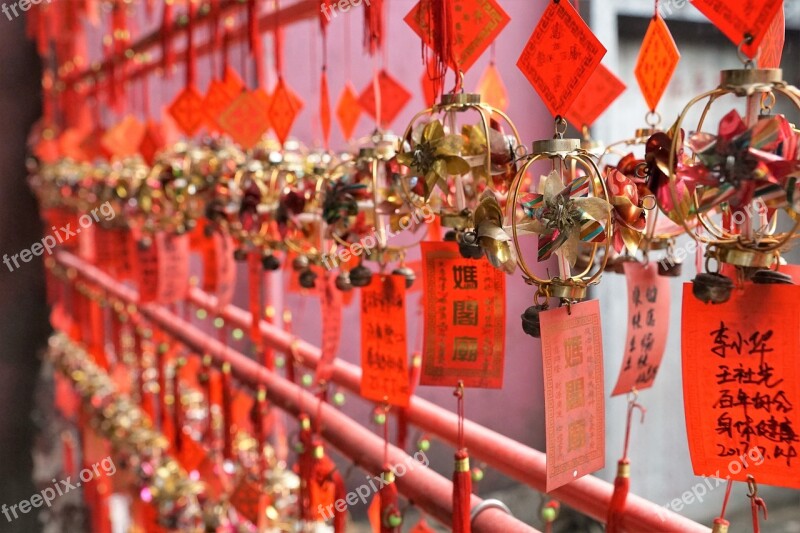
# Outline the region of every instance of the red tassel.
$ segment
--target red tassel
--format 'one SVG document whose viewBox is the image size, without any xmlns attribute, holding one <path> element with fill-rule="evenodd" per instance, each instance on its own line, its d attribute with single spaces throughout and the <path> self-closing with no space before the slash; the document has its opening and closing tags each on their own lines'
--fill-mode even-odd
<svg viewBox="0 0 800 533">
<path fill-rule="evenodd" d="M 430 50 L 423 40 L 422 46 L 423 62 L 427 65 L 434 64 L 434 73 L 428 72 L 429 78 L 433 81 L 434 91 L 437 96 L 443 92 L 444 79 L 448 68 L 452 68 L 456 74 L 456 87 L 454 91 L 460 89 L 460 78 L 458 74 L 459 67 L 456 56 L 453 50 L 453 44 L 455 37 L 453 10 L 453 0 L 422 0 L 421 9 L 427 19 L 428 37 L 428 42 L 432 43 Z M 429 54 L 432 54 L 432 61 L 428 62 Z"/>
<path fill-rule="evenodd" d="M 455 533 L 469 533 L 471 530 L 471 521 L 470 517 L 471 509 L 471 501 L 472 483 L 469 462 L 469 457 L 466 449 L 462 449 L 455 453 L 455 468 L 453 476 L 453 512 L 452 531 Z"/>
<path fill-rule="evenodd" d="M 363 37 L 364 45 L 364 49 L 369 55 L 373 55 L 383 47 L 383 38 L 385 31 L 384 0 L 373 0 L 364 6 L 364 33 Z"/>
<path fill-rule="evenodd" d="M 380 533 L 400 533 L 402 522 L 402 516 L 400 512 L 398 501 L 398 493 L 393 472 L 385 467 L 382 477 L 385 483 L 379 490 L 379 504 L 381 524 Z"/>
<path fill-rule="evenodd" d="M 223 457 L 230 460 L 233 460 L 233 441 L 232 426 L 233 398 L 232 381 L 230 363 L 225 362 L 222 368 L 222 394 L 223 416 Z"/>
<path fill-rule="evenodd" d="M 630 481 L 630 465 L 628 459 L 623 459 L 618 462 L 618 471 L 615 479 L 613 492 L 607 515 L 606 528 L 606 533 L 617 533 L 622 531 L 621 522 L 624 515 L 624 510 L 629 489 Z"/>
</svg>

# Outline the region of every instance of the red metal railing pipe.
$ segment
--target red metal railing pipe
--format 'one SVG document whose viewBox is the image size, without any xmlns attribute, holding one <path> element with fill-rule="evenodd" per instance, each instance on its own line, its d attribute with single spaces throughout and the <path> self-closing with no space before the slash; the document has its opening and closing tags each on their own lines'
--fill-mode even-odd
<svg viewBox="0 0 800 533">
<path fill-rule="evenodd" d="M 238 379 L 255 387 L 265 385 L 268 399 L 279 408 L 295 416 L 304 413 L 315 422 L 319 421 L 323 438 L 360 467 L 375 475 L 380 473 L 386 461 L 390 465 L 406 465 L 415 460 L 404 451 L 390 445 L 385 459 L 383 439 L 326 403 L 320 404 L 316 397 L 239 352 L 225 345 L 161 306 L 154 304 L 145 304 L 138 307 L 141 315 L 167 334 L 196 352 L 210 355 L 217 367 L 226 362 L 230 364 L 232 374 Z M 434 518 L 449 526 L 452 520 L 452 483 L 429 468 L 417 467 L 396 478 L 398 490 L 418 507 Z M 110 296 L 126 303 L 138 303 L 138 293 L 77 257 L 66 252 L 56 252 L 57 261 L 68 268 L 75 269 L 83 280 L 106 291 Z M 475 517 L 472 526 L 475 532 L 494 533 L 498 531 L 538 533 L 535 529 L 494 507 L 487 507 Z M 481 504 L 483 500 L 473 494 L 471 501 L 472 509 Z"/>
<path fill-rule="evenodd" d="M 512 478 L 541 492 L 546 491 L 546 454 L 526 446 L 514 440 L 467 420 L 464 430 L 466 445 L 472 456 Z M 631 493 L 627 500 L 623 526 L 632 531 L 671 531 L 709 533 L 709 528 Z M 613 485 L 593 476 L 585 476 L 550 493 L 562 502 L 599 521 L 605 522 L 613 491 Z M 414 395 L 406 411 L 407 420 L 416 427 L 455 446 L 457 442 L 457 418 L 455 414 Z M 262 320 L 260 326 L 263 341 L 275 349 L 288 353 L 292 347 L 302 363 L 309 368 L 315 368 L 320 356 L 320 349 Z M 249 312 L 229 304 L 220 311 L 216 306 L 216 298 L 194 287 L 190 292 L 189 299 L 193 304 L 214 313 L 219 312 L 223 319 L 238 327 L 248 327 L 252 318 Z M 336 359 L 332 377 L 333 382 L 357 394 L 360 389 L 361 371 L 359 367 Z"/>
</svg>

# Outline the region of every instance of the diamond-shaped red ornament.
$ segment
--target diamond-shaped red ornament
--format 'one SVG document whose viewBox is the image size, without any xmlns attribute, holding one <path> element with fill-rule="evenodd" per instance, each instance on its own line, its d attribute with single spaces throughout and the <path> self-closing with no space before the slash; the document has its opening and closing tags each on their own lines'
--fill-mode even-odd
<svg viewBox="0 0 800 533">
<path fill-rule="evenodd" d="M 67 128 L 58 138 L 58 144 L 60 152 L 65 157 L 70 158 L 76 161 L 86 161 L 86 154 L 81 148 L 81 143 L 84 137 L 84 132 L 76 128 Z"/>
<path fill-rule="evenodd" d="M 456 34 L 452 36 L 453 44 L 453 50 L 458 65 L 448 65 L 454 70 L 458 69 L 465 72 L 471 67 L 509 22 L 510 18 L 503 10 L 495 0 L 453 0 L 453 27 Z M 421 9 L 422 2 L 418 2 L 404 19 L 411 28 L 427 45 L 432 47 L 431 29 L 428 14 Z"/>
<path fill-rule="evenodd" d="M 564 115 L 590 77 L 605 54 L 606 50 L 568 1 L 548 2 L 548 6 L 530 38 L 517 62 L 518 67 L 533 86 L 553 115 Z"/>
<path fill-rule="evenodd" d="M 169 106 L 169 112 L 185 135 L 191 136 L 196 133 L 203 123 L 204 114 L 203 111 L 203 98 L 194 86 L 186 86 Z"/>
<path fill-rule="evenodd" d="M 657 15 L 651 20 L 642 44 L 635 69 L 635 75 L 646 102 L 651 110 L 655 110 L 673 75 L 680 58 L 680 54 L 667 26 L 662 18 Z"/>
<path fill-rule="evenodd" d="M 268 117 L 278 139 L 283 144 L 288 137 L 292 126 L 297 116 L 303 108 L 303 102 L 291 89 L 282 78 L 280 78 L 271 99 L 270 105 L 268 109 Z"/>
<path fill-rule="evenodd" d="M 595 71 L 567 112 L 566 117 L 576 128 L 581 129 L 592 125 L 596 120 L 622 93 L 626 88 L 625 84 L 601 63 Z"/>
<path fill-rule="evenodd" d="M 96 127 L 84 137 L 80 145 L 80 149 L 85 153 L 89 161 L 108 158 L 110 155 L 108 151 L 104 148 L 101 141 L 106 131 L 101 127 Z"/>
<path fill-rule="evenodd" d="M 101 143 L 104 149 L 113 156 L 120 157 L 124 157 L 132 155 L 138 152 L 138 149 L 145 132 L 145 126 L 135 117 L 131 115 L 127 115 L 117 124 L 106 130 L 101 139 Z"/>
<path fill-rule="evenodd" d="M 481 95 L 482 101 L 502 111 L 507 109 L 509 102 L 507 90 L 500 74 L 494 63 L 490 63 L 482 74 L 477 86 L 476 92 Z"/>
<path fill-rule="evenodd" d="M 235 70 L 229 66 L 227 66 L 223 76 L 222 81 L 228 93 L 235 97 L 237 96 L 246 89 L 244 82 Z"/>
<path fill-rule="evenodd" d="M 233 139 L 246 149 L 253 147 L 268 129 L 269 119 L 267 111 L 268 107 L 268 96 L 266 102 L 261 90 L 242 92 L 219 117 L 219 124 Z"/>
<path fill-rule="evenodd" d="M 762 41 L 759 52 L 757 61 L 759 68 L 779 68 L 781 63 L 782 55 L 785 42 L 785 16 L 784 11 L 781 7 L 776 14 Z M 746 53 L 753 55 L 746 49 Z"/>
<path fill-rule="evenodd" d="M 210 128 L 219 131 L 223 130 L 219 124 L 219 117 L 231 104 L 237 95 L 230 93 L 223 81 L 217 80 L 212 80 L 209 85 L 208 89 L 203 101 L 203 110 L 206 121 Z"/>
<path fill-rule="evenodd" d="M 361 114 L 362 110 L 356 93 L 351 83 L 347 82 L 338 100 L 336 114 L 340 128 L 345 139 L 349 140 L 352 136 Z"/>
<path fill-rule="evenodd" d="M 755 54 L 777 12 L 783 5 L 783 0 L 751 0 L 745 1 L 693 0 L 692 4 L 701 12 L 735 44 L 743 43 L 747 35 L 751 37 L 750 46 L 744 50 L 751 58 Z"/>
<path fill-rule="evenodd" d="M 144 134 L 138 148 L 139 152 L 148 164 L 152 164 L 158 151 L 162 149 L 165 145 L 164 137 L 159 124 L 151 120 L 146 123 Z"/>
<path fill-rule="evenodd" d="M 363 110 L 372 117 L 379 121 L 382 127 L 387 127 L 392 123 L 409 101 L 411 97 L 410 93 L 395 79 L 383 69 L 378 75 L 378 82 L 381 104 L 380 117 L 377 116 L 376 111 L 374 85 L 372 82 L 367 85 L 359 97 L 359 102 Z"/>
</svg>

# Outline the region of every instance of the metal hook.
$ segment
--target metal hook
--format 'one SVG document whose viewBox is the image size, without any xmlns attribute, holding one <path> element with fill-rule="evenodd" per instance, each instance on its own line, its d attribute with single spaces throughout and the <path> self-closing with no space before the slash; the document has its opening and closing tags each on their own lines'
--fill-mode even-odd
<svg viewBox="0 0 800 533">
<path fill-rule="evenodd" d="M 748 474 L 746 477 L 747 480 L 748 492 L 747 496 L 750 498 L 758 497 L 758 487 L 755 478 L 752 474 Z"/>
</svg>

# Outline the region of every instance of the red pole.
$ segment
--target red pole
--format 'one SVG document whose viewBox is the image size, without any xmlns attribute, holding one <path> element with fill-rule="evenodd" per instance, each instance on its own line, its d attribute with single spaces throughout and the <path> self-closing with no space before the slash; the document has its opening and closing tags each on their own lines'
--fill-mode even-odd
<svg viewBox="0 0 800 533">
<path fill-rule="evenodd" d="M 305 413 L 316 426 L 318 416 L 322 420 L 321 433 L 326 440 L 361 468 L 375 475 L 382 473 L 384 462 L 384 440 L 325 402 L 320 405 L 318 398 L 271 371 L 245 355 L 226 346 L 163 307 L 155 304 L 146 304 L 139 307 L 141 314 L 167 334 L 194 351 L 210 354 L 217 368 L 229 362 L 232 374 L 239 380 L 249 384 L 255 389 L 263 385 L 271 402 L 294 416 Z M 406 473 L 396 478 L 399 491 L 430 516 L 450 527 L 452 519 L 452 483 L 398 448 L 390 445 L 388 449 L 389 465 L 405 465 Z M 138 293 L 77 257 L 65 252 L 56 252 L 57 261 L 69 269 L 74 269 L 87 282 L 104 288 L 110 296 L 126 303 L 138 303 Z M 473 531 L 490 533 L 498 531 L 538 533 L 538 531 L 494 507 L 486 507 L 473 521 Z M 471 501 L 472 508 L 481 504 L 483 500 L 473 494 Z M 414 465 L 413 471 L 408 465 Z"/>
</svg>

